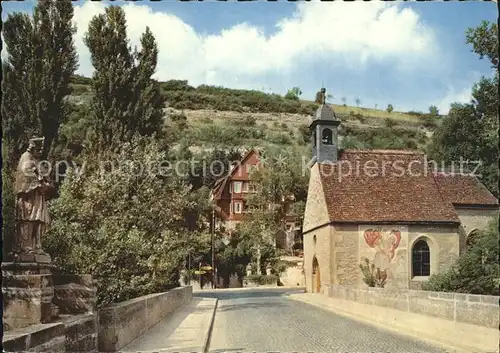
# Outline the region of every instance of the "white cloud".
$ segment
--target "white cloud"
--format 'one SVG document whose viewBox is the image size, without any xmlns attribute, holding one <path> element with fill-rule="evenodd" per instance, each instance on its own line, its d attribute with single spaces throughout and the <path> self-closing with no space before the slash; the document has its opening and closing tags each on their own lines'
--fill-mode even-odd
<svg viewBox="0 0 500 353">
<path fill-rule="evenodd" d="M 441 114 L 448 114 L 450 107 L 452 103 L 470 103 L 472 99 L 472 89 L 474 84 L 478 82 L 482 75 L 479 71 L 472 71 L 466 74 L 466 77 L 461 80 L 454 85 L 448 85 L 446 91 L 443 96 L 436 99 L 433 105 L 437 106 Z"/>
<path fill-rule="evenodd" d="M 128 34 L 132 45 L 138 45 L 140 37 L 146 26 L 150 27 L 157 40 L 160 51 L 156 77 L 161 80 L 176 78 L 189 80 L 194 85 L 205 83 L 231 86 L 250 85 L 256 88 L 266 84 L 266 75 L 290 74 L 295 70 L 301 70 L 297 63 L 311 62 L 317 59 L 331 60 L 332 64 L 352 69 L 364 68 L 369 61 L 391 60 L 399 70 L 417 70 L 423 61 L 437 60 L 431 52 L 436 50 L 434 33 L 423 25 L 417 13 L 410 9 L 402 9 L 397 5 L 381 2 L 359 3 L 332 2 L 328 3 L 298 3 L 296 14 L 277 23 L 275 33 L 267 37 L 259 28 L 246 23 L 237 24 L 214 35 L 201 35 L 177 17 L 164 12 L 154 12 L 146 5 L 127 4 L 122 6 L 127 16 Z M 89 76 L 92 72 L 89 53 L 82 39 L 92 17 L 104 11 L 105 5 L 97 2 L 87 2 L 75 7 L 75 19 L 78 29 L 75 40 L 80 58 L 79 73 Z"/>
<path fill-rule="evenodd" d="M 451 103 L 469 103 L 472 98 L 471 92 L 472 94 L 472 84 L 470 87 L 462 89 L 463 90 L 458 90 L 453 87 L 449 87 L 445 95 L 434 104 L 438 107 L 440 114 L 448 114 L 450 107 Z"/>
</svg>

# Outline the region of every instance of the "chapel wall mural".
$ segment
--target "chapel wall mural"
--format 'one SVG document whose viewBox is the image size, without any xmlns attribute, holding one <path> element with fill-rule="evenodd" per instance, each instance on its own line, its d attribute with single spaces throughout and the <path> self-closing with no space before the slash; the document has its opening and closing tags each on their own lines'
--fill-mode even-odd
<svg viewBox="0 0 500 353">
<path fill-rule="evenodd" d="M 408 228 L 404 226 L 359 226 L 359 264 L 364 263 L 366 257 L 385 281 L 385 287 L 395 287 L 406 288 L 408 285 Z"/>
</svg>

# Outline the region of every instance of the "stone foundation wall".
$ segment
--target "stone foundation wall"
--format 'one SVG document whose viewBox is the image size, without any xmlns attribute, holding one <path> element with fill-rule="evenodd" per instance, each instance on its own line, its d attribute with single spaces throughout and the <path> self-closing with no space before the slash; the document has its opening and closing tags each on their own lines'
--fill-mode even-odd
<svg viewBox="0 0 500 353">
<path fill-rule="evenodd" d="M 91 275 L 53 275 L 54 291 L 53 303 L 58 306 L 60 314 L 68 314 L 75 315 L 95 312 L 96 304 L 96 298 L 97 289 Z"/>
<path fill-rule="evenodd" d="M 55 352 L 97 352 L 97 334 L 98 328 L 97 315 L 95 311 L 96 297 L 96 290 L 90 275 L 66 275 L 34 274 L 29 271 L 42 271 L 35 266 L 31 265 L 29 270 L 24 270 L 29 275 L 15 275 L 7 274 L 5 278 L 3 292 L 9 294 L 13 294 L 12 299 L 7 301 L 8 305 L 4 311 L 4 317 L 15 327 L 5 333 L 3 341 L 5 351 L 19 352 L 24 351 Z M 41 291 L 40 287 L 50 292 L 50 299 L 45 310 L 51 310 L 52 315 L 45 315 L 37 298 Z M 18 272 L 24 267 L 19 264 Z M 43 322 L 49 318 L 51 322 Z M 41 281 L 47 281 L 43 286 Z"/>
<path fill-rule="evenodd" d="M 43 323 L 51 323 L 52 301 L 54 291 L 50 265 L 46 264 L 28 263 L 2 263 L 2 283 L 3 305 L 3 326 L 4 330 L 13 330 Z"/>
<path fill-rule="evenodd" d="M 26 352 L 30 351 L 39 352 L 46 352 L 63 353 L 66 351 L 65 346 L 66 337 L 65 336 L 65 325 L 61 323 L 55 323 L 51 324 L 40 324 L 5 332 L 3 339 L 3 352 Z"/>
<path fill-rule="evenodd" d="M 98 324 L 97 313 L 93 313 L 89 314 L 85 314 L 72 316 L 62 319 L 65 326 L 65 352 L 97 352 L 98 350 L 97 340 Z"/>
<path fill-rule="evenodd" d="M 400 289 L 368 288 L 361 288 L 338 285 L 333 285 L 328 288 L 328 295 L 331 297 L 366 304 L 394 309 L 411 313 L 425 315 L 457 322 L 498 329 L 499 325 L 499 297 L 479 295 Z"/>
<path fill-rule="evenodd" d="M 164 318 L 170 313 L 182 306 L 190 302 L 192 298 L 192 286 L 187 286 L 174 289 L 167 292 L 149 295 L 116 304 L 99 310 L 98 315 L 99 325 L 98 342 L 99 352 L 112 352 L 117 351 L 141 335 L 147 330 Z"/>
</svg>

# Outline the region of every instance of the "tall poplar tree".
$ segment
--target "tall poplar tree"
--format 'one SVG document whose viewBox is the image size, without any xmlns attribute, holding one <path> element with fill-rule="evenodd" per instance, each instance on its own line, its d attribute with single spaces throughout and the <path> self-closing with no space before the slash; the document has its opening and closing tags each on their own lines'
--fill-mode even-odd
<svg viewBox="0 0 500 353">
<path fill-rule="evenodd" d="M 121 7 L 115 6 L 106 7 L 105 13 L 95 16 L 91 21 L 84 40 L 91 54 L 91 61 L 95 69 L 92 82 L 93 96 L 91 107 L 91 111 L 95 133 L 99 149 L 114 148 L 118 147 L 122 142 L 130 140 L 134 134 L 138 134 L 148 136 L 161 131 L 164 102 L 160 92 L 159 84 L 151 78 L 157 67 L 158 48 L 154 37 L 148 27 L 141 38 L 141 51 L 132 50 L 127 37 L 125 13 Z"/>
<path fill-rule="evenodd" d="M 23 151 L 28 139 L 35 134 L 45 137 L 42 155 L 42 159 L 47 158 L 53 144 L 56 139 L 60 124 L 65 120 L 68 114 L 68 107 L 64 99 L 70 92 L 69 82 L 77 67 L 77 57 L 73 36 L 76 30 L 72 23 L 73 13 L 72 1 L 40 0 L 35 7 L 32 16 L 21 13 L 14 13 L 9 15 L 3 26 L 3 33 L 8 57 L 2 64 L 4 78 L 2 84 L 3 101 L 1 106 L 4 135 L 9 147 L 8 162 L 14 163 Z"/>
</svg>

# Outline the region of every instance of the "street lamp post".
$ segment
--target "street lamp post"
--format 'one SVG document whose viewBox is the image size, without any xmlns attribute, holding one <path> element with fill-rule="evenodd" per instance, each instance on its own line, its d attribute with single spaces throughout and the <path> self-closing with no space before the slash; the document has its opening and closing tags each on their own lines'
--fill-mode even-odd
<svg viewBox="0 0 500 353">
<path fill-rule="evenodd" d="M 191 283 L 191 252 L 192 251 L 188 250 L 188 285 L 192 284 Z"/>
<path fill-rule="evenodd" d="M 215 235 L 215 207 L 213 207 L 212 214 L 212 229 L 211 240 L 212 252 L 211 256 L 212 278 L 212 289 L 216 288 L 215 283 L 215 245 L 214 241 Z"/>
</svg>

